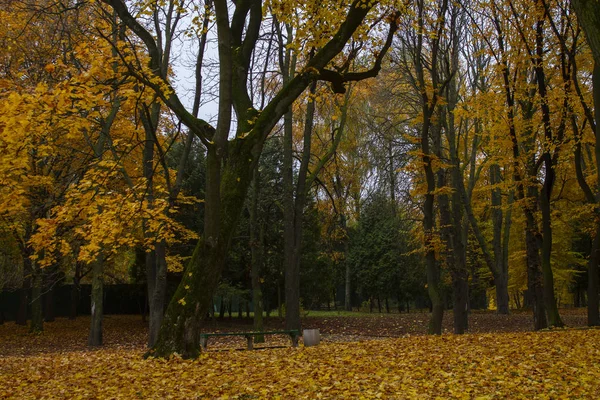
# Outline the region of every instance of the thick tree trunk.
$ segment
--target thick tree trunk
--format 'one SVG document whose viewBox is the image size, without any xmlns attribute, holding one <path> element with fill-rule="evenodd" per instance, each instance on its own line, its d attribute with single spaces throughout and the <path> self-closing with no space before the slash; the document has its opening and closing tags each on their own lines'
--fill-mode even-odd
<svg viewBox="0 0 600 400">
<path fill-rule="evenodd" d="M 196 358 L 200 352 L 200 335 L 202 331 L 203 319 L 207 312 L 213 295 L 218 285 L 225 263 L 231 239 L 243 207 L 246 194 L 255 166 L 254 161 L 259 153 L 263 142 L 251 142 L 249 138 L 244 141 L 229 142 L 229 153 L 237 155 L 228 159 L 228 164 L 221 169 L 221 163 L 214 147 L 210 147 L 207 156 L 207 178 L 205 202 L 206 217 L 205 222 L 204 235 L 199 241 L 183 274 L 182 280 L 167 308 L 156 345 L 145 355 L 150 356 L 167 357 L 175 352 L 186 358 Z"/>
<path fill-rule="evenodd" d="M 494 278 L 496 291 L 497 314 L 508 315 L 509 313 L 509 303 L 510 301 L 508 289 L 508 275 L 504 271 L 500 270 Z"/>
<path fill-rule="evenodd" d="M 88 340 L 88 346 L 94 347 L 103 345 L 103 330 L 102 326 L 103 316 L 103 264 L 102 257 L 100 254 L 97 259 L 92 264 L 92 281 L 91 304 L 91 317 L 90 330 Z"/>
<path fill-rule="evenodd" d="M 526 242 L 528 293 L 531 304 L 533 308 L 534 325 L 534 329 L 538 330 L 547 328 L 546 310 L 545 309 L 543 285 L 540 267 L 540 261 L 538 249 L 538 245 L 536 235 L 536 228 L 533 224 L 533 220 L 532 216 L 527 216 Z"/>
<path fill-rule="evenodd" d="M 576 13 L 578 20 L 582 27 L 587 39 L 589 45 L 592 51 L 594 59 L 597 65 L 600 65 L 600 14 L 598 11 L 598 2 L 595 0 L 572 0 L 571 3 Z M 599 121 L 598 117 L 596 117 L 596 121 Z M 596 108 L 596 113 L 598 113 L 598 109 Z M 596 103 L 597 108 L 598 103 Z"/>
<path fill-rule="evenodd" d="M 597 173 L 597 186 L 596 201 L 598 209 L 596 219 L 597 229 L 589 262 L 588 275 L 588 326 L 594 326 L 600 325 L 599 304 L 599 289 L 598 266 L 600 262 L 600 204 L 600 173 Z M 599 171 L 600 165 L 600 38 L 597 36 L 600 31 L 600 18 L 596 12 L 596 22 L 595 35 L 596 45 L 595 62 L 593 74 L 593 95 L 594 101 L 596 130 L 595 141 L 595 148 L 596 170 Z M 590 37 L 588 32 L 588 39 L 591 41 Z M 577 1 L 574 3 L 579 3 L 582 1 Z M 590 16 L 585 17 L 590 19 Z"/>
<path fill-rule="evenodd" d="M 541 263 L 543 280 L 544 300 L 547 316 L 549 327 L 560 327 L 564 326 L 559 314 L 554 289 L 554 283 L 553 274 L 551 266 L 552 240 L 553 242 L 551 223 L 551 215 L 549 193 L 547 194 L 545 184 L 540 197 L 540 202 L 542 213 L 542 230 L 543 234 L 542 249 L 542 258 Z M 546 170 L 546 175 L 550 172 Z"/>
</svg>

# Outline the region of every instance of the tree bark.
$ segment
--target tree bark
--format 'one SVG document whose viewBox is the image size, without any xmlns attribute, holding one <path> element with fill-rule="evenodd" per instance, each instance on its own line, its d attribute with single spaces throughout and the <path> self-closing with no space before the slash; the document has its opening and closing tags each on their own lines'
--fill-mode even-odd
<svg viewBox="0 0 600 400">
<path fill-rule="evenodd" d="M 600 224 L 596 231 L 596 235 L 592 243 L 592 248 L 589 260 L 588 261 L 588 285 L 587 289 L 588 299 L 587 312 L 588 322 L 588 326 L 596 326 L 600 325 L 599 304 L 599 295 L 598 291 L 599 285 L 598 267 L 600 258 Z"/>
<path fill-rule="evenodd" d="M 55 300 L 54 296 L 55 288 L 54 284 L 51 281 L 44 297 L 44 322 L 55 322 Z"/>
<path fill-rule="evenodd" d="M 103 345 L 103 330 L 102 326 L 103 316 L 103 265 L 102 257 L 100 254 L 92 264 L 92 281 L 91 304 L 91 317 L 90 330 L 88 340 L 88 346 L 95 347 Z"/>
<path fill-rule="evenodd" d="M 79 301 L 80 287 L 80 283 L 79 285 L 80 279 L 76 274 L 73 279 L 73 283 L 71 287 L 70 303 L 70 307 L 69 320 L 75 320 L 77 316 L 77 313 Z"/>
<path fill-rule="evenodd" d="M 347 234 L 347 220 L 344 214 L 340 214 L 340 219 L 342 227 L 346 233 L 344 240 L 344 262 L 345 270 L 344 279 L 345 283 L 344 300 L 344 307 L 345 311 L 352 311 L 351 292 L 352 288 L 351 283 L 351 264 L 348 259 L 349 250 L 349 246 Z M 334 298 L 334 305 L 335 303 L 335 296 Z"/>
<path fill-rule="evenodd" d="M 24 278 L 22 286 L 19 290 L 19 302 L 16 314 L 15 324 L 19 325 L 26 326 L 27 322 L 28 306 L 29 302 L 31 285 L 31 278 Z"/>
<path fill-rule="evenodd" d="M 152 273 L 154 282 L 153 285 L 148 285 L 149 327 L 149 332 L 148 347 L 153 346 L 156 342 L 164 314 L 166 292 L 167 274 L 166 251 L 166 244 L 164 239 L 155 243 L 155 250 L 147 255 L 147 259 L 150 258 L 150 265 L 153 266 L 154 272 Z"/>
<path fill-rule="evenodd" d="M 540 258 L 538 248 L 537 227 L 530 211 L 526 211 L 526 252 L 527 268 L 528 296 L 533 307 L 534 329 L 537 330 L 547 328 L 546 310 L 545 309 L 543 283 L 540 268 Z"/>
<path fill-rule="evenodd" d="M 592 250 L 588 266 L 588 326 L 596 326 L 600 325 L 599 300 L 599 287 L 598 266 L 600 262 L 600 205 L 597 205 L 596 216 L 596 235 L 593 241 Z M 595 144 L 596 172 L 600 166 L 600 48 L 597 55 L 599 56 L 595 61 L 593 76 L 593 96 L 594 100 L 596 131 Z M 597 173 L 597 183 L 596 204 L 600 203 L 600 173 Z M 600 23 L 597 19 L 596 39 L 600 41 L 598 34 L 600 31 Z"/>
<path fill-rule="evenodd" d="M 509 314 L 508 275 L 507 267 L 504 263 L 503 242 L 503 237 L 502 233 L 503 221 L 502 198 L 501 189 L 495 186 L 501 184 L 500 167 L 496 164 L 492 164 L 489 170 L 491 184 L 494 186 L 491 192 L 491 196 L 493 231 L 494 268 L 493 273 L 496 292 L 496 301 L 497 313 L 505 315 Z M 508 228 L 504 227 L 505 231 Z"/>
<path fill-rule="evenodd" d="M 264 245 L 264 225 L 258 221 L 258 207 L 260 191 L 260 174 L 258 164 L 254 172 L 253 183 L 252 202 L 250 208 L 250 240 L 252 264 L 251 270 L 252 298 L 254 306 L 254 310 L 253 327 L 254 331 L 264 331 L 263 316 L 263 298 L 261 280 L 260 276 L 263 265 Z M 255 343 L 264 343 L 264 335 L 259 335 L 254 337 Z"/>
<path fill-rule="evenodd" d="M 598 11 L 598 2 L 595 0 L 572 0 L 571 3 L 586 36 L 589 45 L 592 51 L 595 62 L 598 66 L 600 63 L 600 14 Z M 596 114 L 598 111 L 596 102 L 596 104 Z M 598 117 L 596 117 L 596 121 L 598 122 Z"/>
<path fill-rule="evenodd" d="M 417 42 L 413 57 L 417 79 L 416 89 L 420 92 L 421 99 L 421 109 L 423 120 L 420 131 L 421 158 L 423 165 L 426 187 L 425 199 L 423 206 L 423 223 L 425 255 L 427 270 L 427 286 L 431 304 L 431 314 L 428 331 L 431 334 L 441 334 L 444 306 L 441 288 L 441 270 L 435 252 L 435 220 L 434 210 L 436 182 L 433 167 L 433 159 L 434 153 L 430 150 L 429 137 L 432 126 L 432 119 L 439 99 L 438 86 L 439 82 L 438 67 L 439 35 L 434 38 L 431 46 L 430 76 L 434 88 L 432 93 L 428 93 L 425 78 L 425 68 L 423 64 L 423 53 L 424 7 L 424 2 L 419 0 L 418 5 L 417 28 Z M 442 29 L 445 24 L 445 16 L 448 6 L 448 1 L 443 0 L 438 13 L 440 20 L 438 28 Z"/>
<path fill-rule="evenodd" d="M 42 273 L 38 266 L 36 266 L 28 257 L 24 261 L 29 264 L 32 272 L 31 305 L 31 314 L 30 333 L 39 333 L 43 331 L 42 295 Z"/>
</svg>

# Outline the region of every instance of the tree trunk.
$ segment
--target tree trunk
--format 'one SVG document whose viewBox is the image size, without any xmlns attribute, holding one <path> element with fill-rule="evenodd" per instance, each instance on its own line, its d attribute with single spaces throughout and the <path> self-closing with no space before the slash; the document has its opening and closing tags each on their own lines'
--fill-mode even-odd
<svg viewBox="0 0 600 400">
<path fill-rule="evenodd" d="M 18 325 L 27 326 L 27 320 L 28 308 L 30 293 L 31 282 L 31 278 L 24 278 L 22 286 L 19 292 L 19 303 L 16 315 L 15 323 Z"/>
<path fill-rule="evenodd" d="M 219 317 L 220 320 L 223 320 L 225 315 L 225 301 L 224 296 L 221 296 L 220 298 Z"/>
<path fill-rule="evenodd" d="M 551 327 L 562 327 L 564 325 L 560 317 L 555 296 L 553 274 L 551 266 L 552 240 L 553 242 L 551 223 L 550 196 L 546 189 L 545 183 L 541 193 L 540 199 L 540 203 L 542 211 L 542 230 L 543 234 L 542 249 L 542 259 L 541 265 L 543 281 L 544 299 L 546 309 L 548 324 Z M 550 173 L 548 170 L 546 174 Z"/>
<path fill-rule="evenodd" d="M 91 319 L 90 330 L 88 340 L 88 346 L 94 347 L 103 345 L 103 330 L 102 326 L 103 314 L 103 265 L 102 256 L 99 255 L 92 265 L 92 282 L 91 305 Z"/>
<path fill-rule="evenodd" d="M 598 5 L 596 0 L 572 0 L 571 3 L 576 13 L 578 21 L 581 25 L 586 36 L 589 45 L 592 51 L 596 65 L 600 65 L 600 13 L 598 13 Z M 596 113 L 599 112 L 597 107 L 599 103 L 596 103 Z M 597 124 L 600 119 L 596 116 Z"/>
<path fill-rule="evenodd" d="M 303 137 L 303 150 L 294 199 L 294 191 L 287 192 L 287 196 L 292 196 L 292 201 L 287 200 L 285 204 L 292 207 L 292 212 L 286 211 L 286 218 L 285 239 L 291 241 L 284 246 L 287 251 L 285 258 L 286 264 L 286 320 L 285 325 L 287 330 L 301 330 L 300 307 L 300 270 L 303 227 L 303 215 L 310 182 L 307 182 L 308 169 L 311 155 L 311 140 L 315 110 L 315 103 L 314 96 L 316 92 L 316 81 L 310 85 L 311 97 L 307 106 Z M 284 165 L 289 169 L 292 158 L 292 140 L 286 136 L 284 140 L 285 147 L 284 152 L 285 160 Z M 287 224 L 291 221 L 288 218 L 292 218 L 291 232 L 288 232 Z M 291 134 L 291 128 L 283 134 Z M 291 171 L 287 169 L 288 179 Z M 319 173 L 317 168 L 312 174 Z M 285 186 L 289 191 L 288 182 Z M 292 123 L 291 118 L 287 123 Z"/>
<path fill-rule="evenodd" d="M 55 322 L 55 297 L 54 299 L 55 286 L 53 282 L 49 282 L 48 285 L 49 286 L 44 297 L 44 322 Z"/>
<path fill-rule="evenodd" d="M 79 278 L 74 276 L 72 287 L 71 285 L 70 303 L 70 307 L 69 320 L 75 320 L 77 316 L 77 313 L 79 301 L 80 288 L 79 283 Z"/>
<path fill-rule="evenodd" d="M 29 264 L 32 272 L 31 316 L 30 333 L 39 333 L 43 331 L 42 295 L 42 287 L 43 279 L 41 270 L 28 258 L 24 261 Z"/>
<path fill-rule="evenodd" d="M 352 311 L 351 292 L 351 269 L 350 264 L 346 259 L 345 264 L 345 284 L 344 305 L 344 309 L 347 311 Z"/>
<path fill-rule="evenodd" d="M 264 331 L 263 314 L 263 297 L 260 276 L 263 264 L 264 244 L 264 224 L 258 222 L 258 206 L 260 191 L 260 177 L 258 163 L 254 173 L 253 181 L 252 202 L 250 209 L 250 239 L 252 266 L 251 271 L 252 296 L 254 307 L 254 312 L 253 327 L 254 331 Z M 255 343 L 264 343 L 264 335 L 254 336 Z"/>
<path fill-rule="evenodd" d="M 504 273 L 504 271 L 500 271 L 494 278 L 496 290 L 496 296 L 497 312 L 498 314 L 507 315 L 509 314 L 509 303 L 510 301 L 508 289 L 508 274 Z"/>
<path fill-rule="evenodd" d="M 545 309 L 543 285 L 540 267 L 539 255 L 536 234 L 536 227 L 531 225 L 534 223 L 532 216 L 527 215 L 526 242 L 527 275 L 528 285 L 528 293 L 531 304 L 533 308 L 534 325 L 534 329 L 538 330 L 547 328 L 546 310 Z"/>
<path fill-rule="evenodd" d="M 426 190 L 423 208 L 423 225 L 425 256 L 427 272 L 427 286 L 431 304 L 431 314 L 428 331 L 431 334 L 441 334 L 444 306 L 441 287 L 441 268 L 436 258 L 435 241 L 435 220 L 434 209 L 436 184 L 433 166 L 433 153 L 430 149 L 430 136 L 432 124 L 432 118 L 437 107 L 439 98 L 438 87 L 438 63 L 439 37 L 434 38 L 432 45 L 434 50 L 430 57 L 430 77 L 433 83 L 433 92 L 429 93 L 427 89 L 428 85 L 425 78 L 425 72 L 426 68 L 423 64 L 423 35 L 417 32 L 417 41 L 413 57 L 420 95 L 421 109 L 423 120 L 420 130 L 421 159 L 425 176 Z M 418 10 L 417 29 L 420 31 L 424 29 L 424 1 L 418 1 Z M 445 16 L 449 1 L 443 0 L 440 6 L 438 14 L 440 21 L 440 30 L 445 22 Z M 434 135 L 441 133 L 438 128 Z M 439 142 L 439 136 L 433 138 Z"/>
<path fill-rule="evenodd" d="M 345 280 L 344 305 L 344 309 L 347 311 L 352 311 L 351 294 L 351 265 L 348 259 L 349 247 L 347 233 L 347 220 L 344 214 L 340 214 L 340 219 L 342 227 L 346 233 L 344 240 L 344 260 L 345 272 L 344 276 Z M 335 302 L 335 296 L 334 299 Z"/>
<path fill-rule="evenodd" d="M 216 130 L 203 120 L 196 119 L 184 107 L 176 94 L 162 92 L 163 84 L 156 84 L 154 89 L 161 98 L 202 141 L 207 149 L 204 234 L 198 243 L 172 301 L 169 305 L 155 345 L 147 355 L 166 357 L 176 352 L 186 358 L 199 356 L 199 338 L 203 318 L 219 281 L 225 262 L 232 235 L 242 210 L 250 179 L 266 138 L 293 103 L 335 56 L 341 52 L 374 5 L 353 3 L 340 27 L 330 40 L 314 54 L 301 74 L 284 82 L 283 87 L 260 112 L 254 108 L 248 89 L 248 71 L 254 47 L 259 38 L 262 20 L 260 2 L 237 4 L 231 20 L 227 2 L 213 2 L 217 33 L 217 46 L 219 54 L 219 103 Z M 133 30 L 144 43 L 156 78 L 165 83 L 168 65 L 161 66 L 162 55 L 152 34 L 131 14 L 123 1 L 105 0 L 116 12 L 123 23 Z M 237 115 L 237 130 L 235 139 L 229 140 L 233 109 Z M 391 22 L 389 39 L 379 54 L 385 55 L 397 26 Z"/>
<path fill-rule="evenodd" d="M 508 275 L 504 270 L 503 237 L 502 233 L 503 221 L 502 198 L 501 189 L 495 186 L 491 191 L 491 196 L 493 231 L 494 269 L 493 271 L 496 294 L 496 305 L 498 314 L 509 315 Z M 501 181 L 500 168 L 496 163 L 489 168 L 490 179 L 491 185 L 499 185 Z"/>
<path fill-rule="evenodd" d="M 176 352 L 185 358 L 196 358 L 200 351 L 200 334 L 202 330 L 202 321 L 208 310 L 211 299 L 218 285 L 226 259 L 231 239 L 242 210 L 247 190 L 249 186 L 255 166 L 255 155 L 260 153 L 262 142 L 258 143 L 248 138 L 244 141 L 229 142 L 229 153 L 238 155 L 228 159 L 228 163 L 222 168 L 220 160 L 216 153 L 216 149 L 211 147 L 207 154 L 207 177 L 205 201 L 205 233 L 199 241 L 185 270 L 181 281 L 166 311 L 156 344 L 146 355 L 151 356 L 166 357 Z"/>
<path fill-rule="evenodd" d="M 596 218 L 597 229 L 591 256 L 590 256 L 588 276 L 588 326 L 594 326 L 600 325 L 599 304 L 599 290 L 598 267 L 600 260 L 600 204 L 600 173 L 597 172 L 597 186 L 596 201 L 597 205 Z M 596 45 L 595 62 L 593 74 L 593 92 L 596 128 L 595 145 L 596 170 L 599 171 L 600 165 L 600 40 L 597 33 L 600 32 L 600 20 L 596 12 L 596 24 L 595 35 Z M 579 0 L 574 3 L 579 3 Z M 590 16 L 585 17 L 590 19 Z"/>
<path fill-rule="evenodd" d="M 166 244 L 164 240 L 155 243 L 155 250 L 150 252 L 146 253 L 146 262 L 148 286 L 149 326 L 149 331 L 148 346 L 151 347 L 156 343 L 164 315 L 166 292 L 167 274 L 166 251 Z"/>
<path fill-rule="evenodd" d="M 587 289 L 588 299 L 587 313 L 588 321 L 588 326 L 596 326 L 600 325 L 599 302 L 599 281 L 598 268 L 600 257 L 600 223 L 597 222 L 597 226 L 596 235 L 592 243 L 592 248 L 589 260 L 588 261 L 588 285 Z"/>
</svg>

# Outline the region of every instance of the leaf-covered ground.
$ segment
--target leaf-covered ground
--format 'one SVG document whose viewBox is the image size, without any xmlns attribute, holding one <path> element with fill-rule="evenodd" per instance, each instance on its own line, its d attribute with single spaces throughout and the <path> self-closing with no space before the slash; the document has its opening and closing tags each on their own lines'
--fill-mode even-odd
<svg viewBox="0 0 600 400">
<path fill-rule="evenodd" d="M 0 398 L 28 399 L 47 398 L 208 398 L 270 399 L 275 398 L 442 398 L 549 398 L 600 398 L 600 330 L 575 329 L 546 332 L 479 333 L 460 336 L 448 335 L 433 337 L 418 335 L 351 342 L 328 340 L 314 348 L 273 348 L 256 351 L 235 351 L 236 343 L 214 343 L 213 349 L 227 348 L 232 351 L 209 351 L 197 361 L 142 359 L 146 331 L 139 317 L 108 317 L 105 322 L 105 348 L 98 350 L 87 350 L 85 344 L 87 318 L 74 321 L 60 320 L 46 325 L 46 330 L 41 336 L 29 336 L 25 328 L 8 323 L 0 327 Z M 358 318 L 343 317 L 349 325 L 369 323 L 369 317 Z"/>
</svg>

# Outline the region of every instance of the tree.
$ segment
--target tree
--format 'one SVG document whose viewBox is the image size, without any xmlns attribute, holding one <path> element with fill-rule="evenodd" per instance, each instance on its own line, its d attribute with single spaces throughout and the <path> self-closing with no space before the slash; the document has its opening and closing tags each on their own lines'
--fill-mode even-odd
<svg viewBox="0 0 600 400">
<path fill-rule="evenodd" d="M 102 2 L 115 10 L 121 20 L 143 43 L 149 58 L 148 69 L 130 68 L 140 81 L 152 88 L 162 100 L 203 143 L 207 149 L 207 173 L 204 232 L 186 269 L 181 283 L 168 307 L 156 344 L 149 354 L 157 356 L 167 356 L 176 352 L 187 358 L 196 357 L 199 353 L 199 339 L 202 323 L 223 268 L 231 239 L 241 212 L 254 169 L 268 135 L 298 96 L 316 79 L 325 79 L 339 84 L 376 75 L 383 52 L 377 59 L 373 69 L 357 74 L 341 74 L 327 68 L 329 64 L 368 17 L 375 17 L 371 11 L 376 5 L 357 2 L 350 3 L 347 8 L 331 7 L 333 14 L 339 16 L 338 21 L 328 20 L 329 35 L 310 36 L 315 48 L 314 56 L 307 61 L 304 70 L 285 84 L 262 110 L 256 110 L 247 89 L 250 60 L 259 37 L 263 20 L 262 2 L 258 1 L 241 2 L 234 5 L 231 19 L 226 1 L 214 1 L 214 7 L 217 30 L 219 59 L 219 105 L 217 126 L 213 127 L 205 121 L 197 118 L 187 111 L 167 80 L 160 73 L 160 49 L 153 35 L 130 12 L 125 3 L 117 0 L 105 0 Z M 273 12 L 282 12 L 286 19 L 294 16 L 286 12 L 286 3 L 273 4 Z M 234 137 L 229 140 L 233 110 L 238 120 Z M 319 31 L 324 28 L 315 20 L 314 30 Z"/>
<path fill-rule="evenodd" d="M 594 60 L 593 79 L 592 87 L 594 107 L 595 112 L 594 116 L 595 124 L 595 158 L 597 179 L 596 186 L 596 196 L 592 195 L 591 191 L 587 191 L 589 200 L 594 199 L 597 204 L 599 202 L 600 190 L 600 156 L 600 37 L 600 19 L 597 2 L 593 0 L 572 0 L 572 5 L 585 34 L 589 45 L 592 51 Z M 596 220 L 597 227 L 589 261 L 588 276 L 588 325 L 595 326 L 600 324 L 599 299 L 598 293 L 599 289 L 598 266 L 600 262 L 600 224 L 599 215 L 600 211 L 597 207 L 596 212 Z"/>
</svg>

